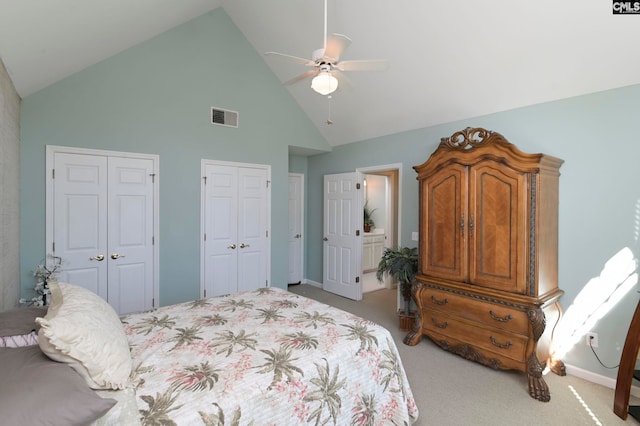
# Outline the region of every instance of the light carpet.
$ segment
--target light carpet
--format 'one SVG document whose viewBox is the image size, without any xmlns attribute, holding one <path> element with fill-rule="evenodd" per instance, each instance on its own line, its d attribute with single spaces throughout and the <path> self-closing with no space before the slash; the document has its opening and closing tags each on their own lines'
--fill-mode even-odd
<svg viewBox="0 0 640 426">
<path fill-rule="evenodd" d="M 551 373 L 544 377 L 550 390 L 552 401 L 544 403 L 529 397 L 527 380 L 524 373 L 512 371 L 498 371 L 464 359 L 441 349 L 426 337 L 414 347 L 406 346 L 402 341 L 406 333 L 401 331 L 398 326 L 395 290 L 381 290 L 365 294 L 362 302 L 353 301 L 324 291 L 314 286 L 302 284 L 289 287 L 289 291 L 320 301 L 382 325 L 390 331 L 398 347 L 420 414 L 415 426 L 430 425 L 563 425 L 636 425 L 640 423 L 630 417 L 625 422 L 613 413 L 614 390 L 570 375 L 561 377 Z M 632 404 L 640 404 L 632 395 Z"/>
</svg>

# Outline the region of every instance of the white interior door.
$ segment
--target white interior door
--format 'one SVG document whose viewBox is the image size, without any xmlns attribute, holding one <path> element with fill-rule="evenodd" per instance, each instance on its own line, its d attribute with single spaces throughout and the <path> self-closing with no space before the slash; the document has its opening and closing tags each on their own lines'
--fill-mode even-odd
<svg viewBox="0 0 640 426">
<path fill-rule="evenodd" d="M 54 164 L 46 169 L 51 170 L 49 178 L 54 184 L 50 199 L 53 204 L 53 223 L 47 220 L 47 229 L 52 231 L 51 241 L 46 243 L 49 250 L 62 261 L 62 267 L 58 276 L 59 280 L 79 285 L 96 293 L 106 300 L 108 299 L 108 265 L 107 210 L 107 157 L 103 156 L 74 154 L 59 152 L 54 155 Z"/>
<path fill-rule="evenodd" d="M 47 246 L 51 255 L 59 258 L 62 262 L 62 268 L 58 278 L 62 281 L 82 286 L 100 295 L 120 314 L 145 310 L 153 308 L 157 293 L 157 254 L 154 236 L 157 232 L 156 188 L 154 183 L 158 158 L 150 155 L 144 158 L 125 153 L 121 157 L 112 152 L 59 147 L 47 147 L 47 170 L 51 170 L 47 182 Z"/>
<path fill-rule="evenodd" d="M 236 291 L 237 285 L 237 256 L 238 251 L 237 224 L 237 206 L 238 202 L 237 179 L 237 167 L 217 166 L 207 166 L 203 182 L 205 194 L 204 206 L 204 257 L 203 261 L 204 269 L 204 296 L 209 297 L 232 293 Z"/>
<path fill-rule="evenodd" d="M 153 256 L 154 230 L 153 226 L 154 192 L 154 167 L 153 160 L 148 159 L 109 157 L 108 162 L 108 228 L 109 232 L 108 243 L 108 301 L 120 313 L 133 312 L 152 308 L 154 284 L 153 279 Z"/>
<path fill-rule="evenodd" d="M 362 300 L 362 285 L 360 278 L 362 267 L 361 255 L 362 247 L 362 238 L 361 231 L 363 222 L 361 185 L 362 179 L 360 172 L 324 175 L 324 227 L 323 288 L 328 291 L 351 299 Z"/>
<path fill-rule="evenodd" d="M 202 165 L 203 178 L 202 189 L 202 220 L 203 240 L 201 260 L 201 285 L 203 297 L 211 297 L 269 286 L 270 249 L 268 240 L 269 226 L 270 194 L 268 186 L 270 170 L 268 166 L 239 163 L 217 162 L 203 160 Z"/>
<path fill-rule="evenodd" d="M 238 174 L 238 266 L 238 276 L 237 291 L 245 291 L 263 287 L 268 287 L 267 262 L 268 243 L 267 238 L 267 188 L 268 182 L 266 169 L 259 168 L 238 167 Z"/>
<path fill-rule="evenodd" d="M 288 242 L 289 246 L 288 279 L 288 284 L 297 284 L 302 281 L 303 273 L 303 233 L 302 235 L 304 212 L 304 175 L 295 173 L 289 173 L 289 211 Z"/>
</svg>

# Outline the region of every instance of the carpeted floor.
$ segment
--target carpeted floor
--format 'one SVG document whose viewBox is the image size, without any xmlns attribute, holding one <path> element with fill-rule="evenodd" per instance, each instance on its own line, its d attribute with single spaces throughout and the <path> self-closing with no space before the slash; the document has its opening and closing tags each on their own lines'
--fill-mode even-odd
<svg viewBox="0 0 640 426">
<path fill-rule="evenodd" d="M 421 415 L 415 425 L 516 425 L 520 426 L 557 425 L 561 426 L 582 425 L 636 425 L 640 423 L 630 417 L 625 422 L 613 413 L 613 402 L 614 390 L 573 376 L 559 377 L 552 373 L 545 376 L 551 395 L 551 401 L 546 404 L 529 397 L 526 377 L 523 373 L 497 371 L 446 352 L 425 337 L 418 345 L 411 347 L 403 344 L 402 340 L 406 333 L 399 330 L 396 312 L 395 290 L 381 290 L 365 294 L 362 302 L 357 302 L 331 294 L 313 286 L 303 284 L 289 287 L 289 291 L 320 301 L 355 314 L 384 326 L 390 331 L 396 342 Z M 632 403 L 640 404 L 638 400 L 632 397 Z"/>
</svg>

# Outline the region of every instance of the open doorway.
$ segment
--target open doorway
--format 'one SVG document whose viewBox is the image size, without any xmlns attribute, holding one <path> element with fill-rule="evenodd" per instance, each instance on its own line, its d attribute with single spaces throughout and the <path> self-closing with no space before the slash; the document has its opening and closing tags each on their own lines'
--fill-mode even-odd
<svg viewBox="0 0 640 426">
<path fill-rule="evenodd" d="M 357 169 L 363 176 L 363 205 L 369 212 L 372 225 L 369 231 L 363 233 L 362 260 L 363 269 L 362 273 L 363 293 L 386 288 L 392 288 L 393 283 L 388 279 L 381 283 L 377 281 L 376 276 L 377 265 L 385 247 L 400 246 L 400 193 L 400 178 L 402 170 L 402 164 L 391 164 Z"/>
</svg>

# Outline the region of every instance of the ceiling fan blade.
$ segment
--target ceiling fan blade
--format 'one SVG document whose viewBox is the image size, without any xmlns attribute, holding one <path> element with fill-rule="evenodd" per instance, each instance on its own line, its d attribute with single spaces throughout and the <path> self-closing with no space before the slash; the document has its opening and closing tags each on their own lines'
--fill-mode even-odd
<svg viewBox="0 0 640 426">
<path fill-rule="evenodd" d="M 389 62 L 386 60 L 349 60 L 347 61 L 338 62 L 332 66 L 337 69 L 341 71 L 383 71 L 389 69 Z"/>
<path fill-rule="evenodd" d="M 315 66 L 314 62 L 308 59 L 303 58 L 290 55 L 276 52 L 270 52 L 265 52 L 265 55 L 273 55 L 277 56 L 282 57 L 290 61 L 298 63 L 307 66 Z"/>
<path fill-rule="evenodd" d="M 344 35 L 334 33 L 327 37 L 326 46 L 324 53 L 324 56 L 334 61 L 338 61 L 341 55 L 347 47 L 349 47 L 351 43 L 351 39 Z"/>
<path fill-rule="evenodd" d="M 311 77 L 316 75 L 319 72 L 316 70 L 310 70 L 297 76 L 283 83 L 283 85 L 291 85 L 303 80 Z"/>
</svg>

